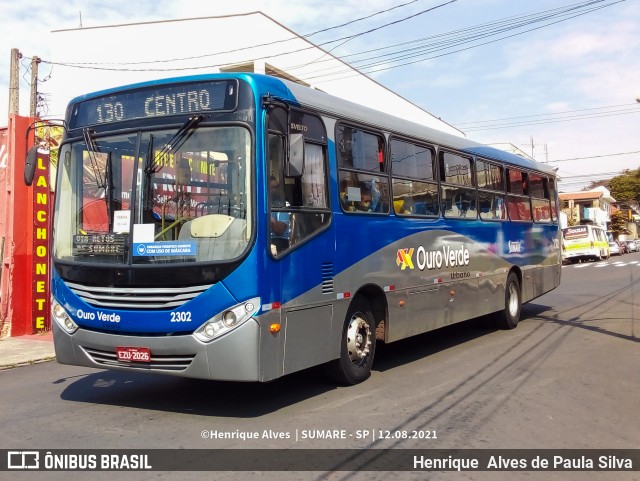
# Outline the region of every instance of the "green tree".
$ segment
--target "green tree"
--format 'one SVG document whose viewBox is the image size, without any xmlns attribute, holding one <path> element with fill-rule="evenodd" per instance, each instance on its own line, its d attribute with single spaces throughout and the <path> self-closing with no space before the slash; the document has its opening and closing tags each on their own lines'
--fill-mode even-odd
<svg viewBox="0 0 640 481">
<path fill-rule="evenodd" d="M 592 181 L 588 186 L 582 189 L 584 191 L 589 191 L 593 190 L 598 187 L 603 186 L 610 190 L 609 184 L 610 180 L 609 179 L 605 179 L 605 180 Z"/>
<path fill-rule="evenodd" d="M 640 169 L 629 170 L 627 169 L 620 175 L 609 180 L 609 188 L 612 195 L 618 202 L 624 202 L 634 204 L 634 206 L 640 205 Z"/>
<path fill-rule="evenodd" d="M 617 211 L 611 214 L 611 220 L 608 226 L 609 230 L 613 232 L 614 236 L 616 239 L 622 234 L 628 234 L 629 232 L 627 228 L 628 221 L 626 217 L 622 211 Z"/>
</svg>

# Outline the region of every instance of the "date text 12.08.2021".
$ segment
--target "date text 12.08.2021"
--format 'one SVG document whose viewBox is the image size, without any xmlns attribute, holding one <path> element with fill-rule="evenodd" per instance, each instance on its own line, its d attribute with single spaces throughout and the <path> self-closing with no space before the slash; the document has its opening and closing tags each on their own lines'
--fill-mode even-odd
<svg viewBox="0 0 640 481">
<path fill-rule="evenodd" d="M 315 440 L 346 440 L 350 439 L 371 440 L 434 440 L 438 439 L 436 430 L 396 430 L 374 429 L 360 429 L 353 431 L 345 429 L 297 429 L 293 431 L 276 431 L 269 429 L 261 431 L 244 431 L 236 430 L 232 431 L 204 430 L 200 433 L 203 439 L 220 440 L 236 439 L 245 441 L 263 439 L 292 439 L 296 441 Z"/>
</svg>

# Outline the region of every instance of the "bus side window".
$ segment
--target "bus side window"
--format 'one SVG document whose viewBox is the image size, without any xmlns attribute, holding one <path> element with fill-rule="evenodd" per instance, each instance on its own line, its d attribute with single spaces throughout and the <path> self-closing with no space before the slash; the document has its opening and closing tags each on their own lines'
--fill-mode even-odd
<svg viewBox="0 0 640 481">
<path fill-rule="evenodd" d="M 343 212 L 389 213 L 389 190 L 388 179 L 385 173 L 387 166 L 384 150 L 384 137 L 376 133 L 364 131 L 359 128 L 341 124 L 336 127 L 336 143 L 339 172 L 339 190 L 340 202 Z"/>
<path fill-rule="evenodd" d="M 507 208 L 510 220 L 521 221 L 532 221 L 532 215 L 531 204 L 528 192 L 527 177 L 525 173 L 516 169 L 510 168 L 507 174 L 507 190 L 509 195 L 507 195 Z"/>
<path fill-rule="evenodd" d="M 326 131 L 320 117 L 292 109 L 288 116 L 293 124 L 305 126 L 304 149 L 304 167 L 300 176 L 287 177 L 284 169 L 285 147 L 287 135 L 282 131 L 287 129 L 287 123 L 280 119 L 285 114 L 277 115 L 273 124 L 269 121 L 268 167 L 270 217 L 270 251 L 276 258 L 288 252 L 298 244 L 314 235 L 326 225 L 331 219 L 328 202 L 328 182 L 326 162 Z"/>
<path fill-rule="evenodd" d="M 439 156 L 440 177 L 441 183 L 440 190 L 443 214 L 446 217 L 473 219 L 477 218 L 477 207 L 475 184 L 472 173 L 472 160 L 464 156 L 445 151 L 440 151 Z"/>
<path fill-rule="evenodd" d="M 547 183 L 548 195 L 549 200 L 550 198 L 551 214 L 553 223 L 556 224 L 558 223 L 557 202 L 556 188 L 555 185 L 555 179 L 549 178 Z"/>
<path fill-rule="evenodd" d="M 536 222 L 545 223 L 552 223 L 552 215 L 547 184 L 547 178 L 537 174 L 532 173 L 527 177 L 529 178 L 532 207 L 533 220 Z"/>
<path fill-rule="evenodd" d="M 478 205 L 479 215 L 482 220 L 506 220 L 504 189 L 504 171 L 501 165 L 488 162 L 481 159 L 476 159 L 476 180 L 478 188 Z"/>
<path fill-rule="evenodd" d="M 439 203 L 437 181 L 434 165 L 435 150 L 431 147 L 391 137 L 390 146 L 390 155 L 392 175 L 392 192 L 394 211 L 397 215 L 433 216 L 439 216 Z"/>
</svg>

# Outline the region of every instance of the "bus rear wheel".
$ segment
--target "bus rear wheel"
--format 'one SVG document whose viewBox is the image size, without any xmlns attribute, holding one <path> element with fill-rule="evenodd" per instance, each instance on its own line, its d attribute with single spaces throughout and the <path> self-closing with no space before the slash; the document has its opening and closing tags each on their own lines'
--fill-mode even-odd
<svg viewBox="0 0 640 481">
<path fill-rule="evenodd" d="M 520 284 L 518 277 L 514 272 L 510 272 L 507 277 L 505 288 L 505 307 L 503 311 L 499 312 L 496 318 L 496 327 L 503 329 L 514 329 L 518 325 L 520 317 L 522 302 Z"/>
<path fill-rule="evenodd" d="M 362 382 L 369 378 L 375 353 L 376 341 L 375 321 L 369 303 L 363 299 L 357 299 L 352 302 L 346 317 L 341 340 L 340 358 L 334 361 L 332 367 L 334 377 L 340 384 L 354 385 Z"/>
</svg>

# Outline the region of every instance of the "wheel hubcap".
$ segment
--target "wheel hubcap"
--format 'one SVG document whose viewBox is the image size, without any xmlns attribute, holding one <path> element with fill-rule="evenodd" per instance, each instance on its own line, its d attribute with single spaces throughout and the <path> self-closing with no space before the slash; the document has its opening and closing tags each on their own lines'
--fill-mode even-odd
<svg viewBox="0 0 640 481">
<path fill-rule="evenodd" d="M 370 351 L 370 347 L 372 343 L 371 338 L 371 333 L 367 320 L 359 313 L 354 314 L 349 323 L 347 331 L 347 348 L 349 357 L 354 364 L 359 364 L 366 359 Z"/>
<path fill-rule="evenodd" d="M 509 284 L 509 295 L 508 306 L 509 312 L 512 317 L 516 317 L 518 310 L 518 293 L 515 284 Z"/>
</svg>

